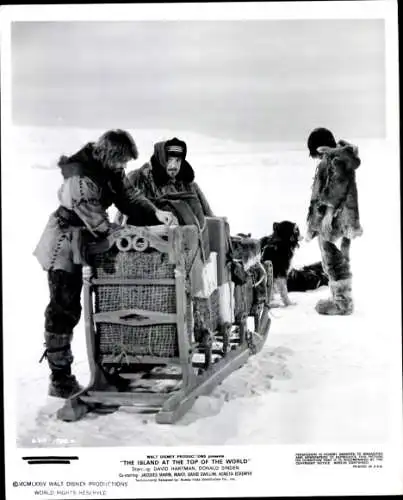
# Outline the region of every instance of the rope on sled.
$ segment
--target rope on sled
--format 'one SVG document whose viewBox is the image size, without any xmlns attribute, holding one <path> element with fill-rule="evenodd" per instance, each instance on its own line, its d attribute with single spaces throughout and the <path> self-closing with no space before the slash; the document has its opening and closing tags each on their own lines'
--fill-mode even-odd
<svg viewBox="0 0 403 500">
<path fill-rule="evenodd" d="M 253 285 L 254 288 L 258 287 L 266 278 L 267 280 L 267 273 L 261 261 L 259 261 L 256 267 L 258 267 L 262 272 L 260 279 L 256 282 Z"/>
</svg>

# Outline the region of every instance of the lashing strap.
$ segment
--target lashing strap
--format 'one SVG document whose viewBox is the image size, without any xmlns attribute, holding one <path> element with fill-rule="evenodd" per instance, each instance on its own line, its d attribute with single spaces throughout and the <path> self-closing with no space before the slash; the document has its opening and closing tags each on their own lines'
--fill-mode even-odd
<svg viewBox="0 0 403 500">
<path fill-rule="evenodd" d="M 39 361 L 40 364 L 45 358 L 48 358 L 48 353 L 53 353 L 57 352 L 66 351 L 69 349 L 70 349 L 70 345 L 66 345 L 64 346 L 63 346 L 55 348 L 46 348 L 43 353 Z"/>
</svg>

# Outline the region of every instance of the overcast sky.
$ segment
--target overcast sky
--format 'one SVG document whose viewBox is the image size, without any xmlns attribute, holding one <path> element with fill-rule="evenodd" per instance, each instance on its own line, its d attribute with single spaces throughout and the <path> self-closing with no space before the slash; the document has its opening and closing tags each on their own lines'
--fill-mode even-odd
<svg viewBox="0 0 403 500">
<path fill-rule="evenodd" d="M 384 21 L 364 20 L 205 21 L 69 22 L 15 22 L 12 26 L 12 59 L 13 119 L 16 124 L 43 125 L 61 124 L 81 127 L 164 128 L 193 131 L 237 140 L 292 141 L 303 139 L 312 128 L 319 125 L 331 127 L 339 137 L 383 137 L 385 132 L 385 82 Z"/>
</svg>

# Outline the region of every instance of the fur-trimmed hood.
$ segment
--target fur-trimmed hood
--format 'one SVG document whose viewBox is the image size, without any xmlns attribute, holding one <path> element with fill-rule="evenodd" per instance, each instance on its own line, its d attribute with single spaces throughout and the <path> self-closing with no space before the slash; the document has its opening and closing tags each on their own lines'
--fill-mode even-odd
<svg viewBox="0 0 403 500">
<path fill-rule="evenodd" d="M 117 170 L 115 171 L 104 167 L 102 163 L 94 157 L 94 143 L 88 143 L 83 147 L 70 157 L 63 155 L 59 158 L 58 166 L 64 179 L 67 179 L 74 176 L 88 177 L 98 185 L 104 189 L 107 185 L 114 191 L 120 191 L 122 188 L 122 184 L 124 181 L 124 171 Z"/>
<path fill-rule="evenodd" d="M 317 150 L 321 157 L 330 160 L 333 165 L 343 167 L 347 170 L 356 170 L 360 166 L 361 162 L 359 155 L 358 147 L 344 140 L 340 140 L 335 147 L 322 146 L 317 148 Z"/>
<path fill-rule="evenodd" d="M 207 216 L 213 216 L 213 213 L 203 193 L 195 180 L 195 175 L 193 169 L 184 157 L 186 154 L 186 144 L 182 141 L 172 139 L 171 141 L 163 141 L 159 142 L 154 145 L 154 153 L 151 157 L 151 159 L 138 169 L 132 171 L 127 174 L 128 181 L 131 186 L 144 194 L 148 199 L 156 202 L 165 197 L 188 194 L 190 193 L 196 195 L 202 205 L 203 213 Z M 166 172 L 167 159 L 166 152 L 166 143 L 174 144 L 174 149 L 181 155 L 182 159 L 181 167 L 177 175 L 174 179 L 168 176 Z"/>
<path fill-rule="evenodd" d="M 88 143 L 77 152 L 70 156 L 63 155 L 59 158 L 58 165 L 61 170 L 62 175 L 64 179 L 68 178 L 74 175 L 86 176 L 91 177 L 99 175 L 100 176 L 105 175 L 105 170 L 100 162 L 95 159 L 93 153 L 94 143 Z"/>
<path fill-rule="evenodd" d="M 154 153 L 151 157 L 150 162 L 154 181 L 157 186 L 161 186 L 167 184 L 171 180 L 166 171 L 167 160 L 166 149 L 166 144 L 171 141 L 162 141 L 154 144 Z M 175 179 L 175 181 L 181 181 L 187 183 L 193 182 L 195 177 L 194 171 L 190 164 L 186 160 L 187 147 L 185 141 L 175 140 L 183 146 L 184 154 L 180 170 Z"/>
</svg>

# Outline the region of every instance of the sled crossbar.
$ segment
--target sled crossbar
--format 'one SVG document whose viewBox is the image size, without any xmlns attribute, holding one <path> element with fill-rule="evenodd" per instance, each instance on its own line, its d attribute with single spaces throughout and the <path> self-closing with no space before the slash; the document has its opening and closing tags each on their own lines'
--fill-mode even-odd
<svg viewBox="0 0 403 500">
<path fill-rule="evenodd" d="M 108 323 L 132 326 L 148 326 L 166 324 L 177 324 L 177 315 L 152 311 L 144 310 L 136 308 L 131 309 L 94 313 L 93 318 L 96 323 Z"/>
<path fill-rule="evenodd" d="M 180 357 L 164 357 L 136 354 L 137 355 L 125 354 L 125 363 L 132 365 L 141 364 L 163 364 L 180 365 Z M 113 365 L 116 361 L 116 355 L 109 355 L 103 354 L 102 360 L 104 364 L 108 364 Z"/>
<path fill-rule="evenodd" d="M 139 279 L 133 278 L 95 278 L 91 281 L 94 286 L 115 285 L 133 286 L 134 285 L 149 285 L 160 286 L 175 285 L 175 279 L 173 278 L 158 279 L 144 278 Z"/>
<path fill-rule="evenodd" d="M 87 396 L 81 396 L 81 400 L 89 403 L 100 402 L 104 402 L 107 404 L 115 404 L 121 406 L 136 406 L 161 407 L 170 395 L 168 394 L 159 394 L 147 392 L 135 392 L 137 393 L 123 392 L 89 391 Z"/>
</svg>

